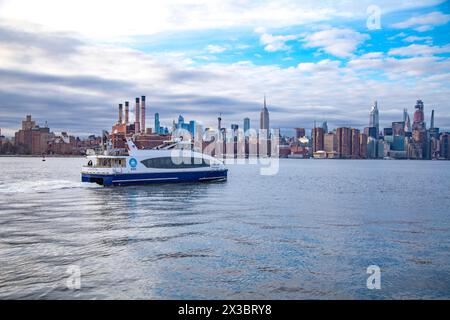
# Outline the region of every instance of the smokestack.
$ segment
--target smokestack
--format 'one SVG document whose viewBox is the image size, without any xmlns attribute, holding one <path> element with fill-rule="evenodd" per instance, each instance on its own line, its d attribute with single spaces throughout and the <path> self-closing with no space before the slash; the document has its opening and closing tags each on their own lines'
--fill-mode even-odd
<svg viewBox="0 0 450 320">
<path fill-rule="evenodd" d="M 145 119 L 145 96 L 141 96 L 141 122 L 140 124 L 142 134 L 143 132 L 144 134 L 146 130 Z"/>
<path fill-rule="evenodd" d="M 125 104 L 125 124 L 128 124 L 129 122 L 129 101 L 126 101 Z"/>
<path fill-rule="evenodd" d="M 139 122 L 140 116 L 140 106 L 139 99 L 137 96 L 136 100 L 135 111 L 135 133 L 139 133 L 140 131 L 140 120 Z"/>
<path fill-rule="evenodd" d="M 119 104 L 119 114 L 118 123 L 121 124 L 122 124 L 123 116 L 123 105 L 121 104 Z"/>
</svg>

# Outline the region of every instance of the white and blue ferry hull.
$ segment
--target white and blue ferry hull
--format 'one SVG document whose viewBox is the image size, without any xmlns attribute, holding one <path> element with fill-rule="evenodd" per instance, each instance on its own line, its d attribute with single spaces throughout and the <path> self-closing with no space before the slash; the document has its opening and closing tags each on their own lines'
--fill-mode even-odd
<svg viewBox="0 0 450 320">
<path fill-rule="evenodd" d="M 227 169 L 221 170 L 192 171 L 170 172 L 157 172 L 135 173 L 106 174 L 90 173 L 82 173 L 82 182 L 98 183 L 98 184 L 106 186 L 117 186 L 136 185 L 149 184 L 166 183 L 195 182 L 218 181 L 225 181 L 227 178 Z"/>
</svg>

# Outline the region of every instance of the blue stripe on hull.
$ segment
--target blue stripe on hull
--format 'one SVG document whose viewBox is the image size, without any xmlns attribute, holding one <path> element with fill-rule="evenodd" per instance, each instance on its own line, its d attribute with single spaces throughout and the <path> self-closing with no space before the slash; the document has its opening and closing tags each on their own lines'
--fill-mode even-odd
<svg viewBox="0 0 450 320">
<path fill-rule="evenodd" d="M 82 182 L 88 182 L 102 184 L 106 186 L 114 185 L 116 186 L 129 185 L 146 184 L 163 183 L 186 182 L 208 181 L 221 180 L 225 180 L 227 177 L 227 170 L 222 170 L 220 171 L 212 171 L 190 172 L 179 172 L 157 173 L 144 173 L 126 174 L 112 175 L 90 174 L 82 173 Z"/>
</svg>

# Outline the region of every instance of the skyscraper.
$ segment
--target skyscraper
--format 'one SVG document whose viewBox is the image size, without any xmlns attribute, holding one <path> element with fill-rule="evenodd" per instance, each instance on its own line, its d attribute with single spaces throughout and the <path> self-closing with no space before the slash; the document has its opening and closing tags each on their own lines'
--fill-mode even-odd
<svg viewBox="0 0 450 320">
<path fill-rule="evenodd" d="M 295 128 L 296 139 L 298 139 L 304 137 L 306 135 L 305 128 Z"/>
<path fill-rule="evenodd" d="M 154 120 L 155 118 L 154 122 L 155 120 L 154 128 L 155 126 L 155 132 L 156 134 L 160 134 L 161 133 L 160 130 L 160 126 L 159 113 L 155 113 Z"/>
<path fill-rule="evenodd" d="M 346 127 L 336 128 L 337 148 L 338 154 L 340 158 L 350 158 L 351 154 L 352 146 L 352 140 L 351 129 Z"/>
<path fill-rule="evenodd" d="M 260 113 L 260 129 L 266 129 L 268 132 L 269 128 L 269 113 L 266 104 L 266 98 L 264 95 L 264 105 Z"/>
<path fill-rule="evenodd" d="M 190 132 L 192 137 L 194 137 L 196 133 L 196 122 L 195 120 L 191 120 L 189 123 L 189 132 Z"/>
<path fill-rule="evenodd" d="M 407 115 L 406 118 L 404 130 L 405 134 L 407 133 L 411 133 L 411 124 L 409 115 Z"/>
<path fill-rule="evenodd" d="M 371 110 L 370 109 L 369 127 L 375 127 L 376 129 L 376 137 L 378 137 L 379 133 L 379 113 L 377 105 L 377 101 L 374 101 L 374 103 Z"/>
<path fill-rule="evenodd" d="M 328 126 L 327 121 L 325 121 L 322 123 L 322 127 L 324 131 L 324 134 L 328 133 Z"/>
<path fill-rule="evenodd" d="M 178 124 L 181 128 L 181 125 L 185 124 L 184 123 L 184 117 L 181 115 L 179 115 L 178 120 Z"/>
<path fill-rule="evenodd" d="M 360 158 L 360 132 L 358 129 L 352 128 L 351 131 L 351 156 L 353 159 L 357 159 Z"/>
<path fill-rule="evenodd" d="M 415 107 L 416 111 L 414 112 L 413 125 L 413 130 L 416 129 L 424 129 L 425 126 L 424 121 L 424 104 L 422 100 L 417 100 Z"/>
<path fill-rule="evenodd" d="M 324 149 L 324 131 L 322 127 L 316 127 L 312 129 L 312 136 L 313 142 L 312 140 L 313 146 L 313 153 L 317 152 L 318 151 L 323 151 Z"/>
<path fill-rule="evenodd" d="M 430 128 L 433 129 L 434 127 L 434 110 L 433 108 L 431 115 L 431 119 Z"/>
<path fill-rule="evenodd" d="M 417 100 L 413 119 L 412 130 L 412 139 L 408 139 L 407 146 L 407 157 L 413 159 L 426 159 L 429 155 L 427 144 L 427 135 L 426 128 L 424 120 L 424 104 L 422 100 Z"/>
<path fill-rule="evenodd" d="M 250 128 L 250 119 L 248 118 L 244 118 L 244 132 L 246 136 L 247 134 L 247 133 Z"/>
<path fill-rule="evenodd" d="M 367 152 L 368 136 L 364 133 L 360 133 L 360 158 L 362 159 L 366 159 L 367 157 Z"/>
<path fill-rule="evenodd" d="M 327 157 L 329 158 L 333 158 L 336 156 L 337 152 L 337 142 L 336 135 L 333 133 L 325 133 L 324 136 L 324 149 L 327 153 Z"/>
</svg>

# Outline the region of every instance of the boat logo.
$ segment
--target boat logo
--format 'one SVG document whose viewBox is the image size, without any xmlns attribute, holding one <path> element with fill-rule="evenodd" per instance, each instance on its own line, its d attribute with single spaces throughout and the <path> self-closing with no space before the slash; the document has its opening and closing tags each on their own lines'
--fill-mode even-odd
<svg viewBox="0 0 450 320">
<path fill-rule="evenodd" d="M 131 158 L 129 161 L 129 165 L 133 168 L 135 168 L 137 165 L 137 160 L 135 158 Z"/>
</svg>

